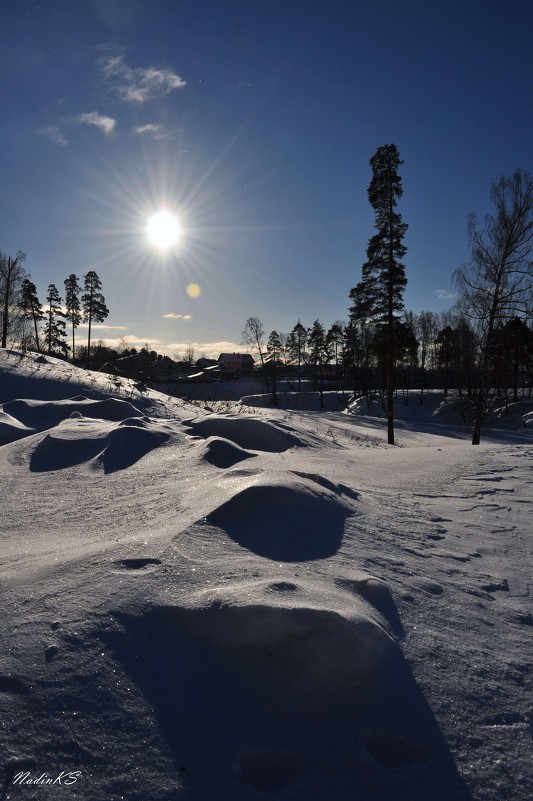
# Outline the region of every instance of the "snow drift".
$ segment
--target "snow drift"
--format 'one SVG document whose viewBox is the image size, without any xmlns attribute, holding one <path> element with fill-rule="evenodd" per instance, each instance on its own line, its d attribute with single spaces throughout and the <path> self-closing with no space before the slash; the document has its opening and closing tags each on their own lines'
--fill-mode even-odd
<svg viewBox="0 0 533 801">
<path fill-rule="evenodd" d="M 197 435 L 206 438 L 216 436 L 231 441 L 243 449 L 280 453 L 296 446 L 303 446 L 309 443 L 309 438 L 302 434 L 298 436 L 291 427 L 279 422 L 263 420 L 244 416 L 226 416 L 211 415 L 207 417 L 186 421 L 185 425 Z"/>
<path fill-rule="evenodd" d="M 330 411 L 275 412 L 257 406 L 247 414 L 206 413 L 151 391 L 142 393 L 53 359 L 44 362 L 0 351 L 0 485 L 1 521 L 0 780 L 4 799 L 104 798 L 119 801 L 370 801 L 528 801 L 532 797 L 531 546 L 533 435 L 527 428 L 495 427 L 489 444 L 472 449 L 467 433 L 418 418 L 399 425 L 402 448 L 374 447 L 384 438 L 382 419 Z M 66 773 L 74 782 L 61 789 L 52 782 Z"/>
</svg>

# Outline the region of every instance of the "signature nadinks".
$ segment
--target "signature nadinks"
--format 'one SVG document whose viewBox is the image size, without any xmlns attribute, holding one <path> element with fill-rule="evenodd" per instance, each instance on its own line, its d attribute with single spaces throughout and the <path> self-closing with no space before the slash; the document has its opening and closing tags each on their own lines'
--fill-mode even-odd
<svg viewBox="0 0 533 801">
<path fill-rule="evenodd" d="M 30 771 L 21 771 L 15 774 L 12 780 L 12 784 L 25 785 L 72 785 L 81 777 L 81 771 L 76 771 L 63 771 L 56 775 L 51 775 L 44 773 L 37 775 L 32 775 Z"/>
</svg>

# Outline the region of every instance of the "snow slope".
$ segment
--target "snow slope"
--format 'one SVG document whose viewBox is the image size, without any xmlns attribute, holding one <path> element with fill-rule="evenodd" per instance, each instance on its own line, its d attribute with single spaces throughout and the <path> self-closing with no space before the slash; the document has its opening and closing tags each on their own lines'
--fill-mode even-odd
<svg viewBox="0 0 533 801">
<path fill-rule="evenodd" d="M 228 413 L 205 410 L 53 360 L 0 351 L 1 646 L 0 687 L 3 798 L 156 801 L 417 801 L 528 801 L 532 796 L 532 575 L 533 431 L 525 427 L 493 429 L 486 444 L 473 448 L 463 431 L 421 420 L 398 424 L 401 448 L 383 446 L 383 419 L 330 411 L 278 411 L 234 405 Z"/>
</svg>

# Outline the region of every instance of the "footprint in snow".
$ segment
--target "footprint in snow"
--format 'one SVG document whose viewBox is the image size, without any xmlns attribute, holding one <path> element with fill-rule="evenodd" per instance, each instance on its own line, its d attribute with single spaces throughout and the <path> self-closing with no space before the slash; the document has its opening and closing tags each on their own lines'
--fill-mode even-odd
<svg viewBox="0 0 533 801">
<path fill-rule="evenodd" d="M 481 585 L 481 589 L 489 593 L 499 591 L 509 591 L 509 587 L 507 579 L 497 580 Z"/>
<path fill-rule="evenodd" d="M 141 570 L 147 572 L 155 569 L 159 565 L 161 564 L 161 560 L 154 558 L 127 558 L 113 562 L 116 568 L 121 571 L 127 570 L 130 571 L 137 571 Z"/>
<path fill-rule="evenodd" d="M 292 582 L 281 581 L 270 584 L 268 588 L 269 590 L 279 592 L 294 591 L 298 590 L 298 586 Z"/>
<path fill-rule="evenodd" d="M 45 662 L 48 663 L 52 661 L 56 657 L 59 652 L 59 647 L 56 645 L 49 645 L 45 650 Z"/>
<path fill-rule="evenodd" d="M 445 537 L 444 533 L 437 532 L 435 533 L 429 533 L 426 535 L 428 539 L 438 541 L 444 539 Z"/>
</svg>

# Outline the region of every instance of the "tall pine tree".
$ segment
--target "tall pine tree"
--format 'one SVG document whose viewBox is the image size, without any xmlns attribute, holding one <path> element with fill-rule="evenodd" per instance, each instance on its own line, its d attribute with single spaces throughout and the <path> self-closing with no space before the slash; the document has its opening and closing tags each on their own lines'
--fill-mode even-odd
<svg viewBox="0 0 533 801">
<path fill-rule="evenodd" d="M 37 294 L 37 290 L 35 285 L 28 277 L 22 281 L 20 293 L 19 306 L 22 312 L 23 319 L 33 321 L 36 350 L 40 353 L 40 347 L 38 331 L 38 323 L 46 318 Z"/>
<path fill-rule="evenodd" d="M 81 288 L 78 282 L 78 277 L 72 272 L 64 282 L 65 290 L 65 302 L 66 310 L 65 317 L 71 322 L 72 328 L 72 358 L 75 359 L 75 330 L 79 325 L 82 319 L 81 306 L 79 296 Z"/>
<path fill-rule="evenodd" d="M 288 347 L 289 357 L 292 363 L 297 365 L 298 373 L 298 390 L 301 391 L 301 368 L 306 356 L 305 349 L 307 341 L 308 335 L 306 328 L 301 323 L 299 319 L 297 323 L 289 334 L 288 343 Z"/>
<path fill-rule="evenodd" d="M 386 351 L 385 368 L 387 391 L 387 412 L 388 444 L 394 444 L 394 422 L 393 409 L 396 359 L 395 346 L 395 332 L 403 310 L 403 294 L 407 281 L 402 260 L 406 252 L 403 239 L 408 226 L 402 222 L 401 215 L 396 212 L 397 200 L 403 195 L 402 182 L 397 170 L 402 163 L 396 144 L 380 146 L 370 161 L 373 175 L 368 190 L 368 199 L 375 212 L 375 226 L 377 233 L 370 239 L 367 249 L 367 260 L 362 267 L 362 281 L 351 291 L 350 296 L 354 301 L 354 317 L 360 321 L 373 321 L 380 326 Z"/>
<path fill-rule="evenodd" d="M 323 407 L 323 392 L 324 386 L 323 375 L 324 367 L 328 362 L 331 355 L 328 340 L 327 342 L 325 329 L 322 323 L 317 318 L 314 322 L 312 327 L 308 329 L 308 337 L 307 341 L 309 361 L 313 368 L 314 391 L 319 390 L 320 394 L 320 406 Z"/>
<path fill-rule="evenodd" d="M 272 398 L 274 406 L 278 404 L 277 387 L 277 374 L 278 362 L 280 361 L 282 346 L 280 336 L 276 330 L 274 330 L 270 333 L 267 345 L 267 349 L 268 357 L 266 365 L 272 378 Z"/>
<path fill-rule="evenodd" d="M 88 325 L 87 367 L 89 369 L 90 359 L 91 330 L 93 322 L 103 322 L 110 313 L 105 303 L 105 299 L 101 291 L 102 285 L 98 276 L 95 271 L 89 271 L 84 277 L 84 287 L 85 291 L 81 298 L 84 318 Z"/>
<path fill-rule="evenodd" d="M 335 321 L 326 334 L 326 340 L 329 346 L 331 346 L 333 359 L 334 359 L 336 385 L 338 390 L 339 384 L 339 358 L 344 342 L 344 324 L 340 321 Z M 343 371 L 343 380 L 344 378 L 344 369 Z"/>
<path fill-rule="evenodd" d="M 66 337 L 65 324 L 61 307 L 61 298 L 55 284 L 49 284 L 46 299 L 48 305 L 47 320 L 44 332 L 44 338 L 48 354 L 52 354 L 56 353 L 66 356 L 68 352 L 68 347 L 65 341 Z"/>
</svg>

